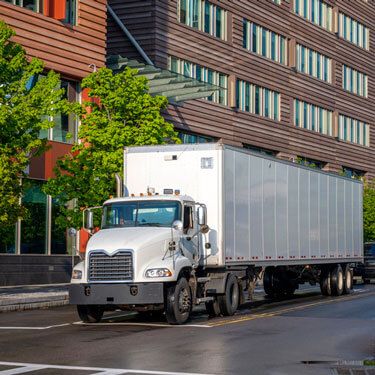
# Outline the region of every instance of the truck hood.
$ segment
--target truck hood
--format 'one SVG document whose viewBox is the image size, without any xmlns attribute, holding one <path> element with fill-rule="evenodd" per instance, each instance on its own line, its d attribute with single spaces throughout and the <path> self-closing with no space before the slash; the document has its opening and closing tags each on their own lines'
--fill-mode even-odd
<svg viewBox="0 0 375 375">
<path fill-rule="evenodd" d="M 129 228 L 102 229 L 89 239 L 87 247 L 87 251 L 103 249 L 110 253 L 120 249 L 131 249 L 135 250 L 140 248 L 144 248 L 153 243 L 167 240 L 171 238 L 171 228 L 149 227 L 133 227 Z"/>
</svg>

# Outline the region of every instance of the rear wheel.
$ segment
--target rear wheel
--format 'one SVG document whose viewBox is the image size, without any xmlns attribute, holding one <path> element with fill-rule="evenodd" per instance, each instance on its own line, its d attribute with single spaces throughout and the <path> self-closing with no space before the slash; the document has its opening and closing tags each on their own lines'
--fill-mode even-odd
<svg viewBox="0 0 375 375">
<path fill-rule="evenodd" d="M 274 267 L 267 267 L 264 272 L 263 279 L 263 285 L 265 293 L 269 296 L 272 297 L 275 295 L 275 291 L 274 278 L 275 271 Z"/>
<path fill-rule="evenodd" d="M 331 296 L 332 292 L 331 287 L 331 274 L 329 270 L 327 269 L 325 269 L 321 271 L 320 280 L 320 285 L 321 293 L 325 296 Z"/>
<path fill-rule="evenodd" d="M 80 318 L 83 322 L 88 323 L 95 323 L 100 322 L 103 316 L 104 312 L 104 310 L 102 306 L 98 305 L 77 305 L 77 311 Z"/>
<path fill-rule="evenodd" d="M 349 294 L 352 292 L 353 286 L 353 276 L 351 268 L 347 265 L 346 265 L 344 269 L 344 285 L 343 294 Z"/>
<path fill-rule="evenodd" d="M 236 311 L 239 305 L 239 287 L 237 279 L 233 274 L 229 274 L 226 284 L 225 291 L 225 295 L 218 296 L 218 300 L 220 308 L 221 313 L 225 316 L 229 316 L 233 315 Z"/>
<path fill-rule="evenodd" d="M 331 274 L 331 291 L 332 295 L 337 296 L 338 296 L 342 295 L 344 288 L 344 274 L 341 265 L 338 264 L 332 269 Z"/>
<path fill-rule="evenodd" d="M 165 310 L 166 316 L 168 323 L 176 325 L 183 324 L 189 319 L 191 313 L 192 307 L 192 296 L 190 287 L 188 281 L 183 277 L 178 280 L 176 284 L 171 286 L 167 290 L 166 303 Z"/>
</svg>

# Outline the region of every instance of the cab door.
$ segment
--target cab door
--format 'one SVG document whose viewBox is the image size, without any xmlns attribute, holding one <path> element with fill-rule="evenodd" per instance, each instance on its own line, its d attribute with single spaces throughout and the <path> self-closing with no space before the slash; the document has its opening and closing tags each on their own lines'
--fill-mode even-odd
<svg viewBox="0 0 375 375">
<path fill-rule="evenodd" d="M 181 239 L 181 245 L 184 255 L 194 263 L 198 262 L 199 258 L 199 233 L 197 236 L 198 228 L 197 221 L 195 211 L 195 207 L 193 202 L 185 202 L 183 209 L 183 235 Z"/>
</svg>

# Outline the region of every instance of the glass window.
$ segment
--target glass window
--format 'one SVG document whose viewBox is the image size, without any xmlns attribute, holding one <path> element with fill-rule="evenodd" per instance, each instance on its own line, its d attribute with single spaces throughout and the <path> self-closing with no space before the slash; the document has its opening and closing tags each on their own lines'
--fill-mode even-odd
<svg viewBox="0 0 375 375">
<path fill-rule="evenodd" d="M 344 115 L 339 115 L 339 139 L 349 142 L 355 143 L 360 145 L 370 147 L 370 126 L 364 122 L 358 120 Z"/>
<path fill-rule="evenodd" d="M 333 25 L 332 21 L 333 11 L 332 13 L 333 8 L 321 0 L 294 0 L 294 12 L 300 16 L 311 22 L 324 28 L 329 31 L 333 31 L 331 26 Z"/>
<path fill-rule="evenodd" d="M 77 5 L 76 1 L 78 0 L 66 0 L 66 17 L 64 21 L 63 19 L 63 22 L 68 24 L 75 25 L 77 24 Z"/>
<path fill-rule="evenodd" d="M 178 136 L 183 144 L 187 144 L 206 143 L 211 143 L 216 142 L 216 139 L 212 137 L 204 136 L 196 134 L 180 132 L 179 131 Z"/>
<path fill-rule="evenodd" d="M 162 227 L 171 227 L 174 220 L 181 220 L 181 206 L 180 202 L 174 201 L 166 201 L 158 200 L 153 201 L 137 201 L 113 203 L 104 206 L 103 213 L 103 218 L 102 229 L 126 227 L 139 227 L 143 226 Z"/>
<path fill-rule="evenodd" d="M 314 131 L 324 134 L 328 135 L 332 135 L 332 122 L 333 112 L 306 102 L 295 99 L 294 102 L 294 125 L 298 127 L 303 128 Z"/>
<path fill-rule="evenodd" d="M 313 50 L 303 46 L 297 43 L 296 48 L 296 67 L 299 72 L 304 73 L 329 83 L 331 83 L 332 70 L 332 66 L 331 59 Z"/>
<path fill-rule="evenodd" d="M 221 88 L 220 90 L 214 92 L 212 96 L 208 97 L 207 100 L 212 101 L 218 104 L 227 105 L 228 101 L 228 77 L 227 75 L 213 70 L 209 68 L 180 59 L 173 57 L 169 57 L 169 70 L 176 73 L 185 75 L 185 76 L 199 80 L 203 82 L 212 84 Z"/>
<path fill-rule="evenodd" d="M 348 41 L 362 48 L 369 50 L 370 46 L 369 33 L 369 29 L 361 23 L 350 17 L 341 12 L 339 14 L 339 36 Z"/>
<path fill-rule="evenodd" d="M 342 88 L 354 94 L 366 97 L 368 97 L 367 84 L 368 77 L 366 74 L 362 73 L 355 69 L 344 65 L 342 67 Z"/>
<path fill-rule="evenodd" d="M 1 224 L 0 229 L 0 254 L 15 254 L 16 250 L 15 246 L 16 230 L 16 225 L 6 226 Z"/>
<path fill-rule="evenodd" d="M 55 141 L 67 143 L 72 143 L 76 140 L 77 124 L 75 119 L 73 115 L 59 114 L 53 118 L 54 125 L 52 131 L 52 140 Z M 63 80 L 61 86 L 65 91 L 65 97 L 71 102 L 77 101 L 77 84 L 74 82 Z"/>
<path fill-rule="evenodd" d="M 280 121 L 280 101 L 279 99 L 280 95 L 279 93 L 264 87 L 258 86 L 242 80 L 237 80 L 236 85 L 236 92 L 239 94 L 236 101 L 238 109 L 265 117 L 269 118 L 276 121 Z"/>
<path fill-rule="evenodd" d="M 250 51 L 258 54 L 280 63 L 286 65 L 287 61 L 286 54 L 287 56 L 286 45 L 286 38 L 261 26 L 249 21 L 245 19 L 243 21 L 243 47 Z"/>
<path fill-rule="evenodd" d="M 46 254 L 47 218 L 47 195 L 41 190 L 43 181 L 36 180 L 24 179 L 23 182 L 25 186 L 25 193 L 23 199 L 23 204 L 27 209 L 29 214 L 27 218 L 21 222 L 21 254 Z"/>
<path fill-rule="evenodd" d="M 374 243 L 372 244 L 365 244 L 364 247 L 364 255 L 367 256 L 375 256 L 375 245 Z"/>
<path fill-rule="evenodd" d="M 220 39 L 227 40 L 227 35 L 226 31 L 227 27 L 227 12 L 219 6 L 213 4 L 206 0 L 179 0 L 178 15 L 179 22 L 209 34 Z"/>
<path fill-rule="evenodd" d="M 67 238 L 65 229 L 61 229 L 58 223 L 59 218 L 61 214 L 61 204 L 58 198 L 52 198 L 51 217 L 51 254 L 68 254 L 67 247 Z"/>
</svg>

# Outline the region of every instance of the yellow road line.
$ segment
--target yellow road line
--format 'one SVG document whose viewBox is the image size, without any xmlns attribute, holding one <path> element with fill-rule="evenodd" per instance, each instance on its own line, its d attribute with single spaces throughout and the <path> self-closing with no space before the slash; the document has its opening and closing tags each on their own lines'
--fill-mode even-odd
<svg viewBox="0 0 375 375">
<path fill-rule="evenodd" d="M 228 320 L 208 323 L 209 326 L 214 327 L 222 326 L 231 324 L 235 324 L 243 322 L 248 321 L 259 319 L 272 317 L 280 315 L 284 313 L 296 311 L 311 307 L 320 306 L 318 305 L 323 305 L 335 302 L 343 302 L 352 300 L 357 299 L 364 296 L 374 295 L 375 292 L 371 292 L 367 293 L 363 293 L 356 295 L 339 298 L 339 299 L 335 298 L 328 300 L 310 303 L 288 308 L 283 309 L 272 312 L 243 316 L 233 320 Z"/>
</svg>

